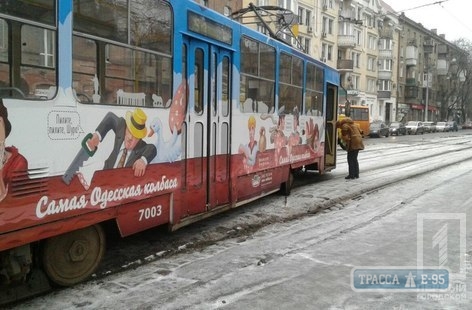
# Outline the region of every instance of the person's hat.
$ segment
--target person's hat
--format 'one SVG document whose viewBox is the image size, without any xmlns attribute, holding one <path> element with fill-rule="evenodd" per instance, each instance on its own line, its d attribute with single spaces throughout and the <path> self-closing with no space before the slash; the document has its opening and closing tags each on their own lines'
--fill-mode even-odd
<svg viewBox="0 0 472 310">
<path fill-rule="evenodd" d="M 145 124 L 147 119 L 147 117 L 144 111 L 139 108 L 137 108 L 132 112 L 128 111 L 126 114 L 126 121 L 127 127 L 135 138 L 141 139 L 145 137 L 147 132 Z"/>
<path fill-rule="evenodd" d="M 256 126 L 256 122 L 255 117 L 251 115 L 248 120 L 248 127 L 249 129 L 257 127 Z"/>
</svg>

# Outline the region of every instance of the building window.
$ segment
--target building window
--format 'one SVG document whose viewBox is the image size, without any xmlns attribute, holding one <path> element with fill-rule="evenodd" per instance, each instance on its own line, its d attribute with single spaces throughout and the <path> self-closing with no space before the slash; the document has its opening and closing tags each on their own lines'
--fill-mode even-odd
<svg viewBox="0 0 472 310">
<path fill-rule="evenodd" d="M 351 89 L 359 89 L 360 85 L 360 76 L 352 75 L 349 77 L 351 78 L 350 85 Z"/>
<path fill-rule="evenodd" d="M 379 69 L 383 71 L 392 71 L 392 60 L 388 59 L 384 59 L 379 62 L 380 63 L 380 67 Z"/>
<path fill-rule="evenodd" d="M 354 31 L 355 33 L 356 41 L 357 45 L 362 45 L 362 34 L 360 30 L 355 29 Z"/>
<path fill-rule="evenodd" d="M 360 68 L 360 53 L 354 52 L 353 51 L 351 55 L 352 57 L 354 67 L 359 68 Z"/>
<path fill-rule="evenodd" d="M 307 26 L 311 26 L 311 24 L 312 12 L 310 10 L 306 10 L 305 23 Z"/>
<path fill-rule="evenodd" d="M 376 80 L 371 78 L 367 78 L 367 91 L 370 92 L 375 92 Z"/>
<path fill-rule="evenodd" d="M 379 80 L 378 83 L 378 91 L 391 91 L 392 82 L 389 80 Z"/>
<path fill-rule="evenodd" d="M 327 17 L 323 17 L 322 32 L 325 33 L 329 34 L 333 34 L 333 20 Z"/>
<path fill-rule="evenodd" d="M 374 57 L 368 56 L 368 68 L 367 66 L 368 71 L 376 72 L 375 71 L 375 64 L 376 58 Z"/>
<path fill-rule="evenodd" d="M 300 7 L 298 9 L 298 21 L 300 25 L 303 25 L 304 24 L 303 20 L 304 22 L 304 8 Z"/>
<path fill-rule="evenodd" d="M 384 38 L 386 39 L 380 39 L 379 44 L 379 48 L 385 50 L 392 50 L 393 48 L 393 43 L 391 39 L 390 39 Z M 400 56 L 402 56 L 401 54 Z"/>
<path fill-rule="evenodd" d="M 322 51 L 321 58 L 323 61 L 332 60 L 333 58 L 333 45 L 328 44 L 324 43 L 322 45 Z"/>
<path fill-rule="evenodd" d="M 376 37 L 372 36 L 369 35 L 368 38 L 368 48 L 372 50 L 376 50 Z"/>
<path fill-rule="evenodd" d="M 311 54 L 311 40 L 308 38 L 304 38 L 304 42 L 303 46 L 305 50 L 305 51 L 307 54 Z"/>
</svg>

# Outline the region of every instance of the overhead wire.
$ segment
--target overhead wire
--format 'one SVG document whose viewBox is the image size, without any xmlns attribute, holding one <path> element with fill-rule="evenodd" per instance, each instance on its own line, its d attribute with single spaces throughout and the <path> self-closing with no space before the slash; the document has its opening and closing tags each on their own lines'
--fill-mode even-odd
<svg viewBox="0 0 472 310">
<path fill-rule="evenodd" d="M 459 23 L 466 29 L 472 33 L 472 28 L 464 22 L 455 16 L 448 10 L 447 10 L 443 4 L 450 1 L 451 0 L 439 0 L 441 1 L 436 1 L 417 6 L 401 10 L 395 11 L 396 15 L 399 15 L 407 11 L 410 11 L 426 7 L 439 5 L 438 6 L 441 8 L 457 22 Z"/>
</svg>

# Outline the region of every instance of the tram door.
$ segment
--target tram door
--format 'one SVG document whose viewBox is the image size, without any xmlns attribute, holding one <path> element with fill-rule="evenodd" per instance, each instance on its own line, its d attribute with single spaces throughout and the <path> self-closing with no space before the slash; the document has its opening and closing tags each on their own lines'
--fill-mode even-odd
<svg viewBox="0 0 472 310">
<path fill-rule="evenodd" d="M 188 131 L 187 146 L 190 169 L 194 178 L 187 179 L 188 190 L 195 193 L 198 199 L 192 200 L 194 212 L 202 212 L 223 204 L 228 203 L 230 198 L 230 173 L 229 169 L 230 157 L 230 129 L 231 79 L 232 57 L 231 52 L 198 40 L 189 39 L 187 55 L 188 60 L 186 69 L 189 88 L 189 112 L 187 117 Z"/>
<path fill-rule="evenodd" d="M 335 168 L 336 164 L 337 133 L 336 128 L 337 112 L 338 102 L 337 97 L 338 91 L 336 86 L 331 84 L 327 85 L 326 103 L 325 144 L 325 170 L 329 171 Z"/>
</svg>

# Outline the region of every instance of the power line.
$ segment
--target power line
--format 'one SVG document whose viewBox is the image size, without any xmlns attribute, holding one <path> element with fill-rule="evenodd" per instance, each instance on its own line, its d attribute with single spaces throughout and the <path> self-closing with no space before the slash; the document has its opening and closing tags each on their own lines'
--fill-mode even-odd
<svg viewBox="0 0 472 310">
<path fill-rule="evenodd" d="M 458 22 L 465 28 L 469 30 L 472 34 L 472 30 L 469 25 L 465 23 L 461 20 L 455 16 L 448 10 L 445 8 L 441 6 L 443 10 Z"/>
<path fill-rule="evenodd" d="M 414 10 L 419 8 L 428 7 L 426 6 L 440 5 L 445 2 L 449 1 L 451 0 L 443 0 L 441 1 L 436 1 L 431 3 L 425 4 L 411 8 L 406 9 L 397 11 L 397 13 L 399 13 Z"/>
</svg>

